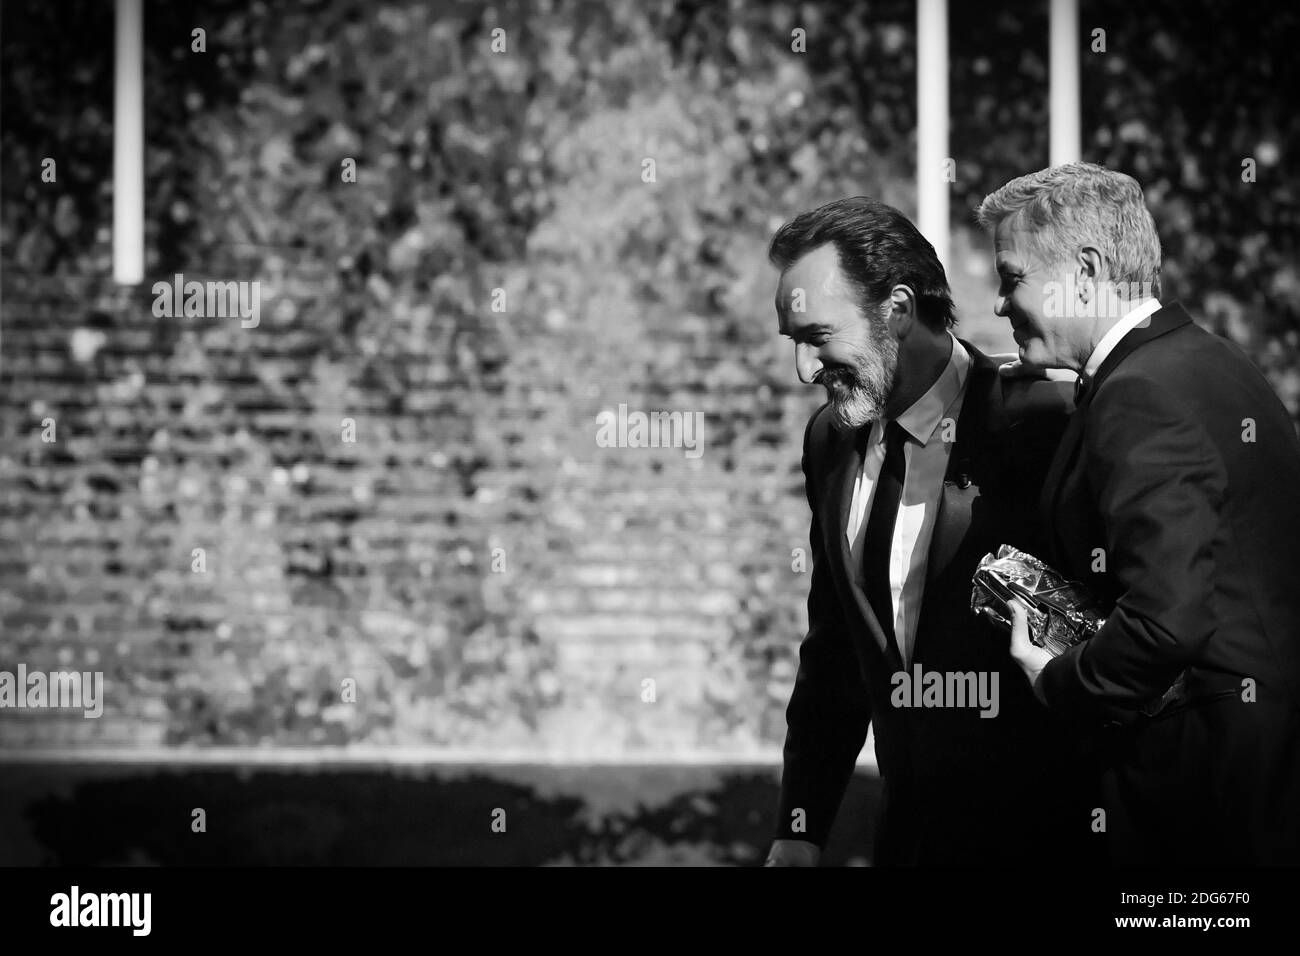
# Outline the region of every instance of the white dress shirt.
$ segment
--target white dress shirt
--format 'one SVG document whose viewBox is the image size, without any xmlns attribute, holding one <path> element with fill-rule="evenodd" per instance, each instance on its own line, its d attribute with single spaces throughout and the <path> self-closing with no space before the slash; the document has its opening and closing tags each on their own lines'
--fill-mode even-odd
<svg viewBox="0 0 1300 956">
<path fill-rule="evenodd" d="M 1091 382 L 1101 365 L 1128 332 L 1134 329 L 1162 307 L 1158 299 L 1149 299 L 1128 312 L 1107 332 L 1096 346 L 1087 361 L 1082 376 L 1086 381 Z"/>
<path fill-rule="evenodd" d="M 951 352 L 949 362 L 930 389 L 896 419 L 910 436 L 904 443 L 905 473 L 889 563 L 895 632 L 905 668 L 910 666 L 923 593 L 930 544 L 957 422 L 966 388 L 971 359 L 963 346 L 949 333 Z M 846 530 L 855 563 L 862 564 L 861 548 L 875 487 L 885 457 L 884 435 L 885 419 L 872 424 L 860 473 L 856 477 Z"/>
</svg>

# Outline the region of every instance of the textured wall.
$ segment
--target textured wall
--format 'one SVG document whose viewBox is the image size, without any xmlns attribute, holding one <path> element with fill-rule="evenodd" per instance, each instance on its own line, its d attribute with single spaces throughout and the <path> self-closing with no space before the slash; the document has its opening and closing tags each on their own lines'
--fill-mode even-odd
<svg viewBox="0 0 1300 956">
<path fill-rule="evenodd" d="M 643 4 L 502 6 L 493 20 L 482 5 L 360 2 L 148 4 L 148 280 L 126 291 L 108 282 L 111 132 L 111 24 L 107 5 L 29 3 L 4 9 L 3 312 L 0 328 L 0 667 L 102 669 L 107 700 L 101 720 L 0 714 L 0 743 L 425 743 L 589 754 L 717 748 L 739 753 L 780 743 L 807 583 L 791 562 L 808 535 L 798 440 L 820 393 L 800 386 L 774 328 L 765 242 L 793 212 L 844 194 L 869 193 L 912 209 L 913 5 Z M 1119 14 L 1119 3 L 1084 3 L 1084 18 L 1110 27 L 1106 56 L 1085 56 L 1086 152 L 1144 177 L 1167 245 L 1173 296 L 1251 349 L 1298 414 L 1294 198 L 1275 182 L 1240 183 L 1240 151 L 1260 152 L 1262 178 L 1296 142 L 1294 120 L 1264 107 L 1194 116 L 1162 106 L 1152 90 L 1169 82 L 1213 92 L 1225 51 L 1215 19 L 1162 11 L 1169 29 Z M 965 334 L 986 348 L 1005 348 L 1005 328 L 989 318 L 988 249 L 964 227 L 982 192 L 1046 161 L 1043 4 L 1010 4 L 1014 15 L 980 16 L 953 5 L 954 281 Z M 230 316 L 155 317 L 151 284 L 180 273 L 188 280 L 259 282 L 262 311 L 255 329 Z M 600 447 L 596 416 L 619 408 L 704 415 L 703 450 Z M 1238 102 L 1269 103 L 1292 65 L 1293 17 L 1252 48 Z M 808 30 L 807 53 L 790 52 L 792 28 Z M 507 51 L 491 52 L 492 28 L 507 30 Z M 58 181 L 42 182 L 43 158 L 57 159 Z M 357 681 L 356 703 L 340 699 L 345 679 Z M 206 52 L 192 50 L 193 29 L 206 29 Z M 656 680 L 656 701 L 641 700 L 644 678 Z"/>
</svg>

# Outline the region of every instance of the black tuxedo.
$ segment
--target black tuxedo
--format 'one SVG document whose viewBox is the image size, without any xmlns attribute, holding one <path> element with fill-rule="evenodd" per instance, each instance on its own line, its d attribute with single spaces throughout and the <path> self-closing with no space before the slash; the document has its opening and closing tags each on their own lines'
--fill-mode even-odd
<svg viewBox="0 0 1300 956">
<path fill-rule="evenodd" d="M 1115 606 L 1099 634 L 1047 664 L 1041 687 L 1050 706 L 1080 727 L 1109 727 L 1103 803 L 1113 860 L 1120 863 L 1300 863 L 1300 449 L 1294 423 L 1259 371 L 1235 345 L 1196 326 L 1182 307 L 1171 303 L 1126 335 L 1102 364 L 1063 438 L 1044 487 L 1041 505 L 1050 533 L 1049 559 L 1068 575 L 1085 581 Z M 1137 713 L 1185 671 L 1186 692 L 1154 718 Z"/>
<path fill-rule="evenodd" d="M 777 837 L 824 844 L 871 723 L 874 727 L 878 765 L 885 784 L 875 864 L 978 864 L 1060 859 L 1088 843 L 1087 799 L 1079 792 L 1074 755 L 1051 714 L 1035 699 L 1024 676 L 1009 655 L 1009 637 L 970 610 L 971 580 L 979 559 L 1005 542 L 1040 553 L 1044 545 L 1035 509 L 1041 483 L 1070 408 L 1069 387 L 1042 380 L 1012 380 L 999 377 L 995 362 L 963 342 L 972 360 L 930 548 L 912 662 L 927 671 L 998 673 L 1000 702 L 996 718 L 981 717 L 977 708 L 911 709 L 893 706 L 891 678 L 904 667 L 892 642 L 884 652 L 879 623 L 866 598 L 861 564 L 853 561 L 845 531 L 855 478 L 862 465 L 861 441 L 870 425 L 851 434 L 834 429 L 827 405 L 812 416 L 805 433 L 802 463 L 811 517 L 812 576 L 808 601 L 809 630 L 801 645 L 799 667 L 789 706 Z M 806 830 L 791 826 L 802 818 Z"/>
</svg>

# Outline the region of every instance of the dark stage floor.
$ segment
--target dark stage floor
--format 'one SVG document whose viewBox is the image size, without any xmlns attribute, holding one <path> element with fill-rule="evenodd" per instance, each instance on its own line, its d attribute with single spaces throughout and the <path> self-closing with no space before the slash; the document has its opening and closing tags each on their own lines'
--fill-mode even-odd
<svg viewBox="0 0 1300 956">
<path fill-rule="evenodd" d="M 118 865 L 485 865 L 756 865 L 766 855 L 776 804 L 780 769 L 768 766 L 433 766 L 361 769 L 330 767 L 10 764 L 0 767 L 0 864 L 80 866 Z M 861 769 L 854 777 L 824 857 L 825 866 L 869 864 L 880 778 Z M 199 808 L 205 817 L 206 833 L 192 830 Z M 492 831 L 497 809 L 504 811 L 504 832 Z"/>
</svg>

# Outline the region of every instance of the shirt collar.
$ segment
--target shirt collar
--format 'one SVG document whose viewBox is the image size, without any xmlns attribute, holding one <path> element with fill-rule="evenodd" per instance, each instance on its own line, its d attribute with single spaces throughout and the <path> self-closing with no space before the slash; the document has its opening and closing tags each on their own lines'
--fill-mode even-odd
<svg viewBox="0 0 1300 956">
<path fill-rule="evenodd" d="M 896 419 L 914 440 L 923 445 L 927 444 L 950 406 L 961 393 L 972 361 L 964 346 L 949 332 L 951 352 L 947 365 L 930 388 Z M 880 432 L 883 442 L 883 427 Z"/>
<path fill-rule="evenodd" d="M 1149 299 L 1131 310 L 1107 332 L 1096 346 L 1086 363 L 1081 376 L 1085 381 L 1091 381 L 1104 361 L 1123 338 L 1127 334 L 1162 307 L 1158 299 Z"/>
</svg>

